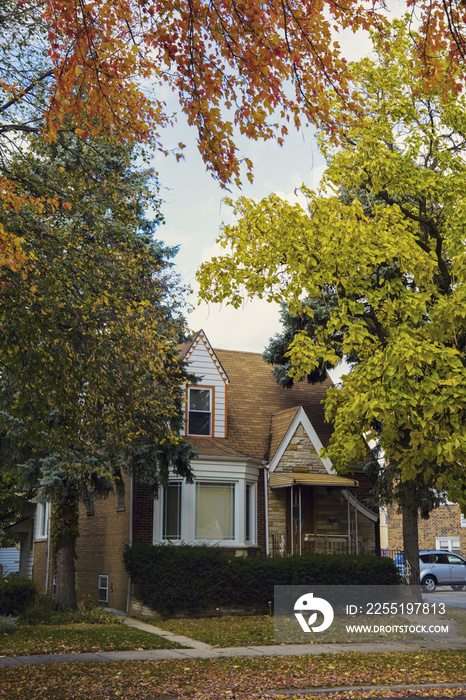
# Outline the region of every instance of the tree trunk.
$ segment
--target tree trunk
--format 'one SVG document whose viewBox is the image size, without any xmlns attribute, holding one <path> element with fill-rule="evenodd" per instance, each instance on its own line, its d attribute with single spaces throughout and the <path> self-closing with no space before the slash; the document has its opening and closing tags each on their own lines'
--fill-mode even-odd
<svg viewBox="0 0 466 700">
<path fill-rule="evenodd" d="M 56 605 L 59 610 L 73 609 L 77 607 L 75 572 L 75 550 L 78 533 L 79 500 L 71 488 L 64 498 L 52 502 L 51 528 L 51 541 L 54 558 L 56 587 Z"/>
<path fill-rule="evenodd" d="M 405 562 L 405 581 L 411 585 L 419 585 L 419 553 L 418 530 L 418 519 L 419 515 L 416 503 L 416 485 L 414 481 L 407 481 L 402 484 L 403 494 L 402 517 L 404 558 Z"/>
<path fill-rule="evenodd" d="M 73 544 L 70 542 L 63 543 L 55 554 L 56 599 L 57 609 L 62 610 L 73 609 L 77 607 Z"/>
</svg>

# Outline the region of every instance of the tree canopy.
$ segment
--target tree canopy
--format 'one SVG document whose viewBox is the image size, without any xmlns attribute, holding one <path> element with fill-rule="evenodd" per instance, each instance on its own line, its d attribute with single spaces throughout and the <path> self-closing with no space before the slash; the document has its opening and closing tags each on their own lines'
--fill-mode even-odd
<svg viewBox="0 0 466 700">
<path fill-rule="evenodd" d="M 10 229 L 24 236 L 24 266 L 18 270 L 5 266 L 0 271 L 3 293 L 0 308 L 0 418 L 2 467 L 17 472 L 17 482 L 40 487 L 43 496 L 51 500 L 56 524 L 55 556 L 68 547 L 67 577 L 73 592 L 72 555 L 77 531 L 77 503 L 92 494 L 105 495 L 115 488 L 122 489 L 129 473 L 155 490 L 167 477 L 169 467 L 190 479 L 189 461 L 194 452 L 179 436 L 185 372 L 176 350 L 184 335 L 179 282 L 170 265 L 174 252 L 153 238 L 158 219 L 147 220 L 144 213 L 150 204 L 157 212 L 157 200 L 150 190 L 149 173 L 138 171 L 128 150 L 103 141 L 69 143 L 69 148 L 30 138 L 28 160 L 18 159 L 10 165 L 16 177 L 54 188 L 70 205 L 70 209 L 45 205 L 40 215 L 35 205 L 23 205 L 17 214 L 0 214 L 0 219 L 7 217 Z"/>
<path fill-rule="evenodd" d="M 34 132 L 49 142 L 67 142 L 63 135 L 71 131 L 80 139 L 101 136 L 120 142 L 146 144 L 167 153 L 173 146 L 165 140 L 163 129 L 176 118 L 164 100 L 168 90 L 176 94 L 187 122 L 196 129 L 198 146 L 206 166 L 223 184 L 240 183 L 245 175 L 251 177 L 252 162 L 242 156 L 236 144 L 239 132 L 252 139 L 277 139 L 281 144 L 290 124 L 312 123 L 325 126 L 334 137 L 340 136 L 347 116 L 365 110 L 351 86 L 351 75 L 339 45 L 339 31 L 377 28 L 383 32 L 386 16 L 384 0 L 367 5 L 361 0 L 281 1 L 179 0 L 175 3 L 134 0 L 80 2 L 76 0 L 5 0 L 0 10 L 0 25 L 4 39 L 0 48 L 0 196 L 5 210 L 17 211 L 25 202 L 36 203 L 39 211 L 45 202 L 58 207 L 66 204 L 52 191 L 36 192 L 17 179 L 9 166 L 12 153 L 23 150 L 22 138 Z M 457 90 L 461 86 L 455 78 L 455 67 L 462 58 L 464 44 L 462 4 L 445 5 L 439 0 L 415 0 L 412 12 L 420 10 L 422 32 L 416 37 L 424 59 L 424 75 L 431 84 L 441 83 L 445 91 Z M 4 222 L 0 231 L 0 264 L 16 267 L 22 264 L 21 240 Z M 437 64 L 438 49 L 447 49 L 450 61 L 447 73 Z M 337 121 L 331 104 L 336 95 L 341 101 L 341 112 Z M 175 147 L 179 156 L 184 144 Z"/>
<path fill-rule="evenodd" d="M 373 35 L 376 60 L 363 60 L 351 66 L 355 86 L 365 104 L 365 114 L 346 121 L 346 144 L 337 149 L 322 134 L 321 145 L 329 163 L 319 194 L 305 189 L 308 211 L 272 195 L 258 203 L 242 198 L 233 206 L 239 222 L 224 227 L 219 241 L 232 251 L 203 265 L 199 274 L 202 298 L 240 305 L 244 294 L 285 303 L 291 312 L 302 317 L 302 327 L 295 335 L 288 352 L 293 378 L 300 379 L 326 363 L 335 366 L 343 355 L 358 357 L 351 370 L 328 395 L 325 412 L 336 428 L 326 454 L 340 472 L 365 458 L 368 440 L 375 437 L 403 481 L 414 481 L 419 474 L 425 483 L 439 491 L 447 491 L 451 499 L 466 505 L 465 363 L 466 331 L 464 227 L 466 223 L 465 176 L 466 99 L 461 95 L 445 95 L 440 81 L 426 88 L 422 56 L 414 49 L 403 20 L 394 23 L 389 36 Z M 308 333 L 314 310 L 304 299 L 316 299 L 327 311 Z M 452 67 L 446 50 L 436 58 L 446 72 Z M 333 101 L 332 119 L 341 120 L 340 103 Z M 456 79 L 462 80 L 464 69 L 460 65 Z M 350 197 L 341 197 L 341 187 Z"/>
</svg>

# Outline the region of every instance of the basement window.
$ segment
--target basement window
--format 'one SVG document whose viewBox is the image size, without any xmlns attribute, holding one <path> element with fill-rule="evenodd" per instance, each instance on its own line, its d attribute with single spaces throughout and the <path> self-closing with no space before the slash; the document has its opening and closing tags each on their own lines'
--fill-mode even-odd
<svg viewBox="0 0 466 700">
<path fill-rule="evenodd" d="M 108 602 L 108 575 L 99 575 L 98 580 L 98 602 Z"/>
</svg>

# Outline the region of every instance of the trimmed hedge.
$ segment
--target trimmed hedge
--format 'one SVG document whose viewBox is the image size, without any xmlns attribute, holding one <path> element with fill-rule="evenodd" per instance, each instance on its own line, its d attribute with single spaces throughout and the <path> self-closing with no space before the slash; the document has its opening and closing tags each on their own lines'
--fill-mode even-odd
<svg viewBox="0 0 466 700">
<path fill-rule="evenodd" d="M 365 555 L 308 555 L 273 558 L 264 556 L 248 557 L 227 557 L 219 547 L 182 545 L 158 545 L 136 544 L 124 550 L 124 563 L 135 587 L 135 595 L 143 604 L 160 613 L 171 614 L 182 611 L 194 613 L 226 606 L 255 607 L 268 608 L 268 602 L 273 600 L 275 585 L 315 585 L 324 584 L 369 585 L 391 585 L 400 583 L 399 574 L 392 559 Z"/>
<path fill-rule="evenodd" d="M 20 615 L 33 603 L 37 595 L 37 589 L 35 584 L 32 580 L 14 575 L 8 575 L 5 577 L 0 578 L 0 616 Z"/>
</svg>

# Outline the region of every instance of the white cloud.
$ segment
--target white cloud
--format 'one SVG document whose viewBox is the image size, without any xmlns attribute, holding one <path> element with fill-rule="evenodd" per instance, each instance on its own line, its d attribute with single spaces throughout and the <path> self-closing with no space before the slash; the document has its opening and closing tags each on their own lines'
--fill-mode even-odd
<svg viewBox="0 0 466 700">
<path fill-rule="evenodd" d="M 278 305 L 257 299 L 257 300 L 248 301 L 238 310 L 230 306 L 217 304 L 203 304 L 197 307 L 187 317 L 189 327 L 195 331 L 203 329 L 214 347 L 226 349 L 256 352 L 263 352 L 270 338 L 281 330 Z"/>
</svg>

